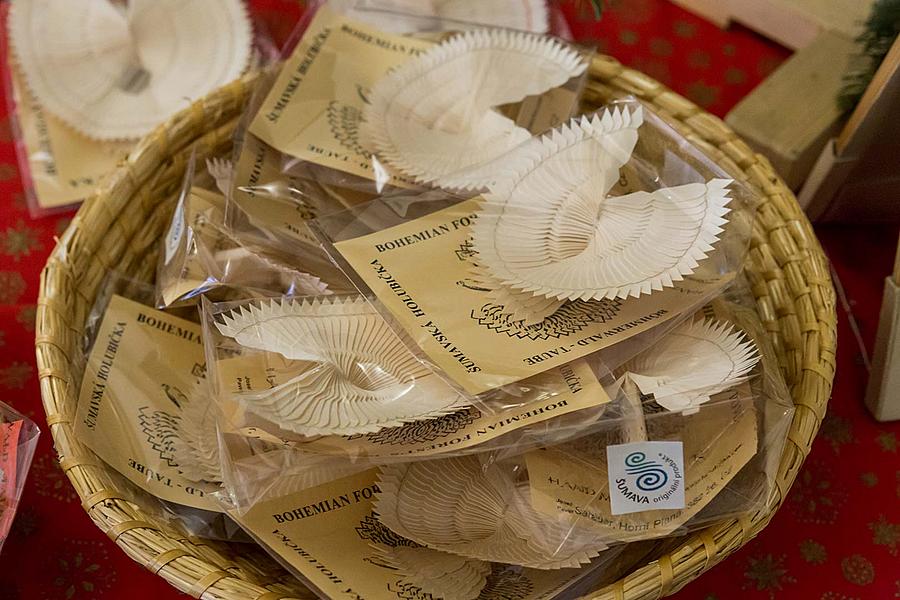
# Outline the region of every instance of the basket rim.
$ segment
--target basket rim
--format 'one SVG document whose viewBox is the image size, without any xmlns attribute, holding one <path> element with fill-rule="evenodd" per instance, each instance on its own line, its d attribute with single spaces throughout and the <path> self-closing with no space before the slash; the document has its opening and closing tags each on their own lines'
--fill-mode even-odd
<svg viewBox="0 0 900 600">
<path fill-rule="evenodd" d="M 656 560 L 635 568 L 617 581 L 591 593 L 588 597 L 606 600 L 643 600 L 672 594 L 748 542 L 766 526 L 782 502 L 801 467 L 824 416 L 833 383 L 836 342 L 835 296 L 827 261 L 811 227 L 793 195 L 765 158 L 755 153 L 724 122 L 639 71 L 628 68 L 609 56 L 594 55 L 584 99 L 602 105 L 615 94 L 627 93 L 653 105 L 655 110 L 719 163 L 742 175 L 766 198 L 757 215 L 747 268 L 762 323 L 772 335 L 796 408 L 773 490 L 765 510 L 715 524 L 685 537 L 677 547 Z M 60 462 L 91 518 L 133 559 L 164 578 L 176 588 L 198 598 L 211 591 L 219 598 L 254 598 L 260 600 L 305 597 L 280 584 L 249 576 L 245 568 L 198 540 L 174 539 L 103 477 L 105 467 L 78 443 L 73 431 L 78 390 L 68 383 L 75 365 L 68 354 L 77 352 L 79 302 L 93 304 L 88 290 L 98 283 L 78 280 L 85 260 L 98 261 L 105 272 L 115 265 L 104 263 L 102 246 L 118 240 L 119 216 L 127 204 L 145 204 L 147 194 L 134 195 L 159 170 L 177 171 L 184 166 L 184 152 L 199 142 L 214 146 L 229 136 L 233 121 L 257 80 L 251 73 L 194 103 L 143 139 L 98 192 L 84 204 L 56 245 L 41 275 L 35 342 L 43 406 Z"/>
</svg>

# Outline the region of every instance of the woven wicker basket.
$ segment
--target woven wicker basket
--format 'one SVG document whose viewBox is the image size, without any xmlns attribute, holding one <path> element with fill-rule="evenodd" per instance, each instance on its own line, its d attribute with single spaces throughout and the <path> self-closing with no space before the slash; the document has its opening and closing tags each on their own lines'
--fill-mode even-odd
<svg viewBox="0 0 900 600">
<path fill-rule="evenodd" d="M 84 204 L 54 251 L 43 272 L 38 306 L 36 348 L 44 406 L 61 464 L 94 522 L 137 562 L 168 580 L 175 587 L 197 598 L 268 600 L 312 597 L 258 547 L 186 539 L 173 532 L 142 497 L 74 437 L 73 422 L 81 373 L 79 339 L 104 277 L 113 269 L 150 282 L 154 275 L 159 238 L 168 221 L 189 155 L 195 150 L 199 158 L 226 150 L 237 118 L 255 83 L 252 75 L 223 88 L 179 114 L 145 138 L 97 195 Z M 607 56 L 593 58 L 584 107 L 590 109 L 628 92 L 652 104 L 671 124 L 721 164 L 727 164 L 765 196 L 754 227 L 747 268 L 760 317 L 770 333 L 797 409 L 777 475 L 777 487 L 763 511 L 717 524 L 689 537 L 659 542 L 635 566 L 625 565 L 623 576 L 591 594 L 591 598 L 641 600 L 661 597 L 676 591 L 746 543 L 766 525 L 785 496 L 805 458 L 824 415 L 834 375 L 836 310 L 835 299 L 826 259 L 794 197 L 767 162 L 748 147 L 725 124 L 647 76 L 624 67 Z"/>
</svg>

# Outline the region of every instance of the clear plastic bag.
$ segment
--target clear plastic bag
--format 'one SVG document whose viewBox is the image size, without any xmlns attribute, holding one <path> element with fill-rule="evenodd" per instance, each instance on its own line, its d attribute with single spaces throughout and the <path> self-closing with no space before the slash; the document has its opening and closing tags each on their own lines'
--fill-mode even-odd
<svg viewBox="0 0 900 600">
<path fill-rule="evenodd" d="M 457 183 L 445 177 L 489 161 L 510 147 L 567 119 L 577 108 L 586 71 L 588 54 L 554 37 L 499 29 L 476 29 L 442 40 L 426 36 L 411 37 L 388 33 L 341 15 L 325 4 L 302 26 L 304 34 L 280 71 L 265 82 L 249 110 L 246 126 L 235 149 L 235 182 L 230 200 L 249 215 L 261 215 L 300 203 L 320 215 L 354 206 L 388 190 Z M 391 128 L 386 119 L 416 127 L 415 140 L 431 143 L 431 172 L 420 173 L 387 147 L 394 144 L 379 134 L 378 123 Z M 423 70 L 443 84 L 441 98 L 417 99 L 413 95 L 426 92 L 414 73 Z M 504 92 L 502 87 L 486 87 L 483 97 L 468 99 L 472 91 L 486 81 L 510 81 L 510 76 L 520 87 Z M 455 21 L 434 25 L 440 31 L 471 28 Z M 408 156 L 426 155 L 406 142 L 401 151 Z M 399 98 L 392 97 L 392 90 L 405 90 Z M 447 102 L 472 106 L 442 106 Z M 479 56 L 494 56 L 479 62 Z"/>
<path fill-rule="evenodd" d="M 707 397 L 690 408 L 666 409 L 669 393 L 641 394 L 631 376 L 648 363 L 664 370 L 678 353 L 696 356 L 705 339 L 693 339 L 691 348 L 675 348 L 671 342 L 644 351 L 666 359 L 648 362 L 639 356 L 616 369 L 614 381 L 605 384 L 612 400 L 600 414 L 578 411 L 568 423 L 546 422 L 521 429 L 522 436 L 479 452 L 447 451 L 437 456 L 383 457 L 377 469 L 348 457 L 337 461 L 303 450 L 302 445 L 258 431 L 222 431 L 226 488 L 237 505 L 230 513 L 261 545 L 326 598 L 336 584 L 365 590 L 367 585 L 409 586 L 439 596 L 448 573 L 463 570 L 487 598 L 492 579 L 500 573 L 516 573 L 536 585 L 551 584 L 557 593 L 571 594 L 578 581 L 596 577 L 598 568 L 642 548 L 633 542 L 681 535 L 721 520 L 763 509 L 772 491 L 793 412 L 790 397 L 742 280 L 724 295 L 671 331 L 669 337 L 682 335 L 681 329 L 715 320 L 726 327 L 706 331 L 721 349 L 751 358 L 747 367 L 733 371 L 726 383 L 692 382 L 690 371 L 681 370 L 680 393 Z M 723 330 L 746 346 L 741 349 L 715 335 Z M 715 372 L 716 361 L 708 356 L 703 366 Z M 249 488 L 262 492 L 249 499 Z"/>
<path fill-rule="evenodd" d="M 241 230 L 235 230 L 226 224 L 226 199 L 220 188 L 227 189 L 228 173 L 221 173 L 223 161 L 214 158 L 208 165 L 217 177 L 218 190 L 214 188 L 211 175 L 204 168 L 195 174 L 196 165 L 190 165 L 169 227 L 164 237 L 157 269 L 156 305 L 162 308 L 196 303 L 201 293 L 220 301 L 269 295 L 322 295 L 351 289 L 349 282 L 321 250 L 308 233 L 304 241 L 284 239 L 262 227 L 247 226 Z"/>
<path fill-rule="evenodd" d="M 2 76 L 16 140 L 16 149 L 30 215 L 35 218 L 68 210 L 91 194 L 130 152 L 139 137 L 100 139 L 80 132 L 60 116 L 47 109 L 28 84 L 22 61 L 13 55 L 10 39 L 9 19 L 10 3 L 0 5 L 0 44 L 5 59 L 2 66 Z M 258 68 L 277 59 L 272 40 L 265 34 L 265 28 L 256 23 L 252 27 L 246 69 Z M 147 81 L 135 77 L 136 73 L 123 73 L 122 84 Z M 48 54 L 52 54 L 52 43 L 47 41 Z M 93 56 L 101 64 L 105 58 Z M 183 107 L 188 107 L 189 99 L 184 99 Z M 39 39 L 37 34 L 24 34 Z M 107 95 L 99 93 L 100 101 Z M 75 102 L 79 111 L 82 106 Z M 87 53 L 81 60 L 91 56 Z"/>
<path fill-rule="evenodd" d="M 183 413 L 209 404 L 203 346 L 196 308 L 185 308 L 163 313 L 151 306 L 154 293 L 152 286 L 111 273 L 103 287 L 89 317 L 82 342 L 83 380 L 74 383 L 80 391 L 75 423 L 79 439 L 116 472 L 103 473 L 109 485 L 166 523 L 173 534 L 246 542 L 246 536 L 225 514 L 219 502 L 220 487 L 218 482 L 191 479 L 185 474 L 194 461 L 182 426 Z"/>
<path fill-rule="evenodd" d="M 544 138 L 525 143 L 496 166 L 490 192 L 473 198 L 436 191 L 392 194 L 357 208 L 317 219 L 311 224 L 330 255 L 380 311 L 410 348 L 467 394 L 477 395 L 599 351 L 607 368 L 614 368 L 644 348 L 669 328 L 713 298 L 731 281 L 744 263 L 757 197 L 753 190 L 735 181 L 639 103 L 629 101 L 573 121 Z"/>
<path fill-rule="evenodd" d="M 40 431 L 34 422 L 0 401 L 0 553 L 8 535 L 14 519 L 37 444 Z"/>
</svg>

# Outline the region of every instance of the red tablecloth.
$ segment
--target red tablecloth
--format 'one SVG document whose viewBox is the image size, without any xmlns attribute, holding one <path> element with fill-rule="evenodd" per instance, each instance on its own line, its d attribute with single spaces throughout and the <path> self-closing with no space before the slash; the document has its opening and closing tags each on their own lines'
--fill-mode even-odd
<svg viewBox="0 0 900 600">
<path fill-rule="evenodd" d="M 708 600 L 797 598 L 817 600 L 891 599 L 900 597 L 900 461 L 898 454 L 899 424 L 876 424 L 864 410 L 862 400 L 867 374 L 845 311 L 839 313 L 838 376 L 828 418 L 808 460 L 784 506 L 765 532 L 728 560 L 679 593 L 678 600 Z M 34 320 L 39 272 L 58 235 L 64 230 L 72 215 L 32 220 L 28 216 L 13 152 L 10 123 L 0 119 L 0 397 L 42 424 L 44 434 L 14 527 L 0 560 L 0 599 L 157 599 L 178 597 L 177 591 L 130 560 L 94 526 L 81 508 L 76 494 L 57 464 L 42 411 L 33 353 Z M 584 7 L 565 6 L 578 38 L 646 72 L 721 116 L 787 56 L 787 52 L 741 29 L 723 32 L 661 0 L 618 0 L 598 24 L 591 22 Z M 883 277 L 890 271 L 897 231 L 891 229 L 834 227 L 818 230 L 845 287 L 849 307 L 854 310 L 865 346 L 871 350 L 875 334 Z M 284 37 L 296 19 L 296 7 L 287 0 L 253 0 L 253 6 L 278 37 Z"/>
</svg>

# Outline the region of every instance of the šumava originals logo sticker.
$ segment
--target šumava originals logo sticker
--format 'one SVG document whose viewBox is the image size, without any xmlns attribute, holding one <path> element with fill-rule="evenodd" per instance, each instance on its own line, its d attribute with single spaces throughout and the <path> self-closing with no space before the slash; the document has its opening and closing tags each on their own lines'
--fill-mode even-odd
<svg viewBox="0 0 900 600">
<path fill-rule="evenodd" d="M 639 442 L 609 446 L 607 454 L 609 478 L 609 491 L 612 515 L 618 515 L 660 509 L 684 509 L 684 477 L 683 444 L 679 442 Z"/>
</svg>

